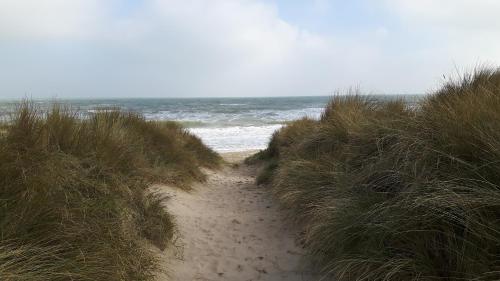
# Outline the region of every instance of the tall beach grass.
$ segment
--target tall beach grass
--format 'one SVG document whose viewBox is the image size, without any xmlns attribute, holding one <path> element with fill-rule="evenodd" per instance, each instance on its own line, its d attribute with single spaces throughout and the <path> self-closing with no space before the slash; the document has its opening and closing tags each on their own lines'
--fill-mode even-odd
<svg viewBox="0 0 500 281">
<path fill-rule="evenodd" d="M 205 178 L 199 167 L 217 167 L 220 160 L 217 154 L 203 145 L 199 139 L 185 131 L 174 122 L 148 122 L 139 114 L 104 110 L 82 119 L 77 112 L 56 104 L 47 112 L 43 112 L 29 102 L 23 102 L 8 122 L 4 122 L 0 128 L 0 279 L 11 281 L 72 280 L 151 280 L 158 269 L 156 258 L 151 249 L 145 245 L 149 243 L 163 250 L 168 246 L 174 230 L 174 221 L 164 209 L 165 198 L 148 190 L 152 183 L 162 183 L 188 188 L 193 181 L 201 181 Z"/>
<path fill-rule="evenodd" d="M 335 96 L 326 108 L 320 120 L 303 119 L 288 125 L 275 133 L 267 149 L 252 158 L 249 162 L 262 161 L 266 163 L 259 179 L 265 183 L 269 183 L 278 199 L 304 229 L 304 240 L 311 257 L 326 279 L 347 280 L 500 280 L 500 70 L 480 70 L 459 80 L 446 83 L 441 89 L 425 97 L 416 107 L 410 108 L 402 101 L 381 102 L 359 95 Z"/>
</svg>

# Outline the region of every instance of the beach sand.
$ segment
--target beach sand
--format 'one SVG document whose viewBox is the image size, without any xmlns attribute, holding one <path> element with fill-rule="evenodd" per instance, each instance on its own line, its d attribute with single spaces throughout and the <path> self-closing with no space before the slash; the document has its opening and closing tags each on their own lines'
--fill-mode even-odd
<svg viewBox="0 0 500 281">
<path fill-rule="evenodd" d="M 297 229 L 287 222 L 282 212 L 265 187 L 255 185 L 256 168 L 242 164 L 243 159 L 256 151 L 248 151 L 237 153 L 227 153 L 222 155 L 228 163 L 220 171 L 206 171 L 208 175 L 207 182 L 195 185 L 193 191 L 189 193 L 169 187 L 158 186 L 157 189 L 171 198 L 167 201 L 167 209 L 175 218 L 179 232 L 173 246 L 168 252 L 161 254 L 162 266 L 168 271 L 158 276 L 158 281 L 173 280 L 180 281 L 203 280 L 229 280 L 233 281 L 244 280 L 319 280 L 309 274 L 303 262 L 303 250 L 297 243 Z"/>
</svg>

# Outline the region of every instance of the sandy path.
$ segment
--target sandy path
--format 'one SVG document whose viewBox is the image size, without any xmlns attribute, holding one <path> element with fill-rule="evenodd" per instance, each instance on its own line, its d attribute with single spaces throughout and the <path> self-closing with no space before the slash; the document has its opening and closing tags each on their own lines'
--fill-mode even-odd
<svg viewBox="0 0 500 281">
<path fill-rule="evenodd" d="M 288 280 L 315 280 L 302 267 L 302 250 L 297 246 L 293 232 L 286 223 L 276 204 L 265 189 L 254 184 L 256 170 L 243 164 L 236 166 L 228 165 L 219 171 L 208 172 L 209 178 L 206 183 L 195 186 L 195 190 L 191 193 L 159 187 L 163 192 L 167 192 L 171 198 L 168 202 L 168 210 L 175 216 L 179 231 L 179 237 L 173 252 L 164 256 L 164 265 L 169 271 L 169 276 L 160 276 L 159 281 L 170 280 L 186 281 L 197 280 Z M 224 154 L 226 160 L 233 163 L 240 163 L 244 154 Z"/>
</svg>

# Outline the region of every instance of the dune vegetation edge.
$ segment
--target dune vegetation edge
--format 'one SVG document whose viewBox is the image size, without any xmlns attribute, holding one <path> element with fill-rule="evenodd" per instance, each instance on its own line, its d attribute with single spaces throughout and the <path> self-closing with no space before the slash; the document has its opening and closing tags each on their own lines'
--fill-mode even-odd
<svg viewBox="0 0 500 281">
<path fill-rule="evenodd" d="M 274 134 L 267 149 L 247 159 L 247 163 L 264 163 L 257 182 L 268 184 L 283 206 L 303 229 L 303 237 L 310 256 L 326 278 L 337 280 L 499 280 L 500 274 L 500 71 L 484 69 L 446 84 L 440 89 L 424 98 L 416 107 L 409 107 L 402 101 L 379 102 L 360 95 L 335 96 L 326 108 L 320 120 L 302 119 L 289 124 Z"/>
<path fill-rule="evenodd" d="M 0 135 L 0 275 L 4 280 L 15 281 L 56 280 L 153 280 L 155 274 L 160 270 L 154 253 L 147 244 L 151 244 L 163 250 L 168 247 L 175 228 L 174 221 L 164 208 L 165 198 L 149 190 L 151 183 L 161 183 L 189 190 L 190 183 L 206 179 L 200 167 L 217 168 L 221 161 L 220 156 L 174 122 L 160 122 L 146 121 L 140 114 L 125 112 L 103 110 L 82 119 L 77 112 L 55 103 L 48 112 L 43 112 L 30 102 L 23 102 L 10 119 L 1 125 Z"/>
</svg>

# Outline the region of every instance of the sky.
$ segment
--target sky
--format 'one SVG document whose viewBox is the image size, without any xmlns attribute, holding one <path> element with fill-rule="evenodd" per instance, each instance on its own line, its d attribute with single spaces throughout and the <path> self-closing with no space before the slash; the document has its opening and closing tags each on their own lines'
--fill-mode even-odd
<svg viewBox="0 0 500 281">
<path fill-rule="evenodd" d="M 108 98 L 133 97 L 232 97 L 329 95 L 356 87 L 369 94 L 406 94 L 427 93 L 437 88 L 446 80 L 478 67 L 496 67 L 500 65 L 500 16 L 500 1 L 488 0 L 255 0 L 0 0 L 0 98 Z"/>
</svg>

